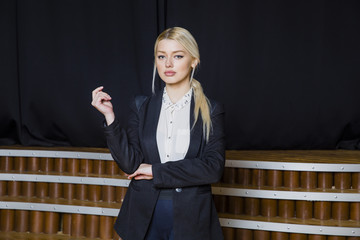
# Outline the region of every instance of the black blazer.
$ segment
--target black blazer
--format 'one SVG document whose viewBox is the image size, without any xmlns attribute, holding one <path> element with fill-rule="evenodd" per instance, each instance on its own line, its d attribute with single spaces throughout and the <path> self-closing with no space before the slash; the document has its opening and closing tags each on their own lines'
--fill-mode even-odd
<svg viewBox="0 0 360 240">
<path fill-rule="evenodd" d="M 132 104 L 127 129 L 121 128 L 117 120 L 105 129 L 108 146 L 115 161 L 124 172 L 129 174 L 134 172 L 141 163 L 152 164 L 153 180 L 132 180 L 128 189 L 118 217 L 115 224 L 115 229 L 123 240 L 141 240 L 145 238 L 159 194 L 160 188 L 173 189 L 174 233 L 175 240 L 221 240 L 223 237 L 216 210 L 213 201 L 211 191 L 211 184 L 219 181 L 223 173 L 225 158 L 224 122 L 224 111 L 222 105 L 211 100 L 211 111 L 212 129 L 208 143 L 204 138 L 201 116 L 195 126 L 191 129 L 189 149 L 184 159 L 173 162 L 161 163 L 156 140 L 156 133 L 162 102 L 162 91 L 145 99 L 139 105 L 139 99 Z M 194 100 L 191 104 L 190 126 L 193 126 L 194 118 L 193 114 Z"/>
</svg>

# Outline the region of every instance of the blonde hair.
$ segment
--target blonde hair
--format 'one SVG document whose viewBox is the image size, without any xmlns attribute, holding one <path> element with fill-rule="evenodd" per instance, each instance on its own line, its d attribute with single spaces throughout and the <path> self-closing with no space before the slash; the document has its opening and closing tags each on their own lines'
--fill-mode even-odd
<svg viewBox="0 0 360 240">
<path fill-rule="evenodd" d="M 203 124 L 203 132 L 206 140 L 208 141 L 212 125 L 210 115 L 210 103 L 208 99 L 205 95 L 202 87 L 199 81 L 191 77 L 190 82 L 191 86 L 193 89 L 195 105 L 194 110 L 194 122 L 193 126 L 195 125 L 198 119 L 200 113 Z M 167 39 L 174 40 L 181 44 L 197 62 L 197 64 L 195 67 L 200 63 L 200 55 L 198 46 L 196 41 L 189 31 L 183 28 L 179 27 L 174 27 L 165 30 L 160 34 L 156 40 L 154 48 L 154 54 L 156 59 L 158 43 L 162 40 Z M 152 85 L 152 90 L 155 94 L 154 84 L 156 72 L 156 65 L 154 62 L 153 80 Z M 193 72 L 196 69 L 192 69 Z"/>
</svg>

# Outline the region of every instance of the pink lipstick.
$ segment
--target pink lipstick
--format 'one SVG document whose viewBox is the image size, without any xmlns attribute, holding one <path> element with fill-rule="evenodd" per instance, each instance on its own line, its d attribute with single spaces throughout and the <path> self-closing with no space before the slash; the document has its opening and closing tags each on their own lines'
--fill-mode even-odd
<svg viewBox="0 0 360 240">
<path fill-rule="evenodd" d="M 168 76 L 174 76 L 176 73 L 177 72 L 171 71 L 165 71 L 165 75 Z"/>
</svg>

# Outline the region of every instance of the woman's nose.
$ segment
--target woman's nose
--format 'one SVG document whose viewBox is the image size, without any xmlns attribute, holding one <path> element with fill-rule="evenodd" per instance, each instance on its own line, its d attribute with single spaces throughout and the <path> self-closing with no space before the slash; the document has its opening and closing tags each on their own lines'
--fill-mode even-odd
<svg viewBox="0 0 360 240">
<path fill-rule="evenodd" d="M 172 67 L 173 65 L 172 60 L 168 58 L 167 60 L 166 58 L 165 66 L 168 67 Z"/>
</svg>

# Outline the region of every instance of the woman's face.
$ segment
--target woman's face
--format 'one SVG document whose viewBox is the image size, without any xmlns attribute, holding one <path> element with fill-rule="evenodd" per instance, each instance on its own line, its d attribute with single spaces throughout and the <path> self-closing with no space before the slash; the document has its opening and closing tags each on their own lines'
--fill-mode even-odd
<svg viewBox="0 0 360 240">
<path fill-rule="evenodd" d="M 175 86 L 181 86 L 189 83 L 190 74 L 191 68 L 196 66 L 196 61 L 184 48 L 181 44 L 174 40 L 164 39 L 159 42 L 158 45 L 156 55 L 156 64 L 157 70 L 161 79 L 168 85 Z"/>
</svg>

